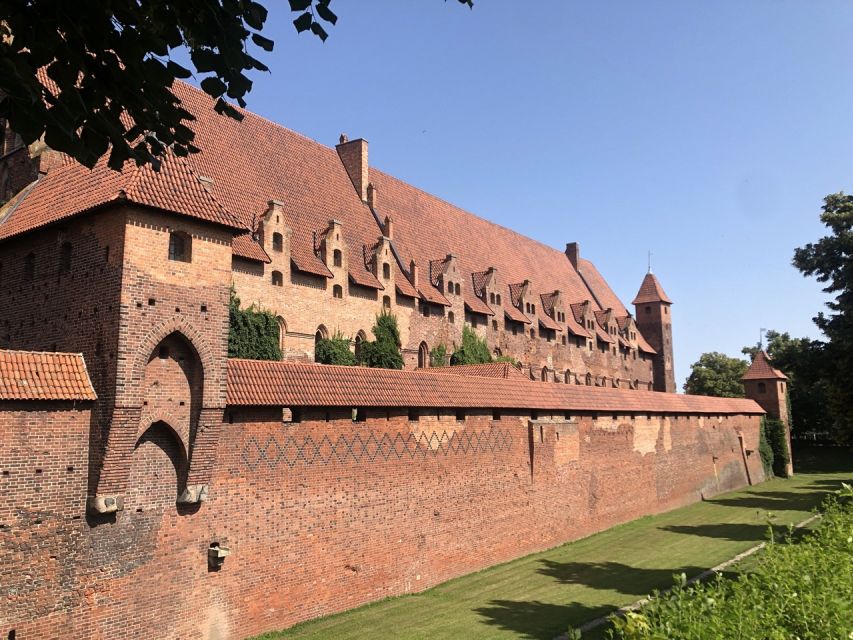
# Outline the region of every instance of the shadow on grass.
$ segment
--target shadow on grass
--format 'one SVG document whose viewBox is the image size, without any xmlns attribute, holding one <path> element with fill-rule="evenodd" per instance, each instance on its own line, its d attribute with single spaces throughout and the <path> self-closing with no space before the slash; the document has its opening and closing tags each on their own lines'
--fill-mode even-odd
<svg viewBox="0 0 853 640">
<path fill-rule="evenodd" d="M 574 626 L 616 610 L 613 606 L 588 607 L 577 602 L 565 605 L 531 601 L 491 600 L 488 605 L 473 610 L 483 618 L 481 623 L 514 633 L 516 637 L 528 640 L 551 640 L 557 635 L 566 631 L 570 626 Z"/>
<path fill-rule="evenodd" d="M 742 508 L 752 508 L 767 511 L 810 511 L 821 504 L 827 492 L 822 489 L 802 492 L 790 492 L 770 491 L 757 494 L 707 500 L 709 504 Z"/>
<path fill-rule="evenodd" d="M 754 542 L 758 543 L 768 539 L 768 526 L 760 524 L 737 524 L 721 523 L 719 524 L 687 525 L 669 525 L 658 528 L 662 531 L 733 541 Z M 780 527 L 773 527 L 778 531 Z"/>
<path fill-rule="evenodd" d="M 645 596 L 655 589 L 666 588 L 672 585 L 674 574 L 685 573 L 689 578 L 702 572 L 705 568 L 692 566 L 667 569 L 655 569 L 637 568 L 615 562 L 590 563 L 586 562 L 558 562 L 545 559 L 540 561 L 543 566 L 536 570 L 539 573 L 553 578 L 562 584 L 580 585 L 602 590 L 609 590 L 631 596 Z"/>
</svg>

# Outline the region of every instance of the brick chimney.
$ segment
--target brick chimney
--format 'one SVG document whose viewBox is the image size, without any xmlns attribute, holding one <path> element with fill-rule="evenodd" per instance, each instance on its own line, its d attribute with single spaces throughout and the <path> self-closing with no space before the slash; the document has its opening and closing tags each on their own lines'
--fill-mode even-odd
<svg viewBox="0 0 853 640">
<path fill-rule="evenodd" d="M 577 270 L 580 257 L 579 246 L 578 242 L 567 243 L 565 252 L 569 260 L 573 267 Z"/>
<path fill-rule="evenodd" d="M 344 167 L 352 182 L 354 187 L 362 202 L 368 202 L 368 142 L 361 138 L 350 141 L 342 134 L 340 143 L 335 147 Z"/>
<path fill-rule="evenodd" d="M 372 182 L 367 185 L 366 197 L 367 195 L 367 202 L 370 207 L 375 210 L 378 205 L 378 190 Z"/>
<path fill-rule="evenodd" d="M 386 216 L 384 222 L 384 236 L 392 240 L 393 240 L 393 225 L 390 216 Z"/>
</svg>

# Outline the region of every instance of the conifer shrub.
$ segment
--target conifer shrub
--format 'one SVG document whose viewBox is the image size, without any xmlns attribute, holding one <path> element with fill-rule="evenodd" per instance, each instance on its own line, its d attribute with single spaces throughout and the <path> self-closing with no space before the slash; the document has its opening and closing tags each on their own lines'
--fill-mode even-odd
<svg viewBox="0 0 853 640">
<path fill-rule="evenodd" d="M 252 306 L 246 309 L 240 309 L 240 301 L 232 287 L 230 294 L 229 311 L 228 356 L 232 358 L 242 358 L 258 360 L 281 360 L 282 356 L 280 348 L 280 327 L 274 315 L 270 312 Z"/>
<path fill-rule="evenodd" d="M 447 360 L 447 349 L 446 345 L 442 343 L 433 348 L 430 352 L 430 366 L 434 368 L 446 366 Z"/>
<path fill-rule="evenodd" d="M 451 357 L 451 365 L 464 365 L 489 363 L 493 361 L 492 356 L 485 339 L 480 338 L 472 328 L 466 325 L 463 328 L 461 345 L 456 349 Z"/>
<path fill-rule="evenodd" d="M 621 617 L 611 616 L 612 628 L 608 630 L 608 638 L 627 640 L 713 640 L 733 638 L 748 640 L 844 640 L 853 637 L 853 488 L 844 484 L 844 489 L 826 500 L 823 506 L 824 514 L 817 528 L 801 537 L 795 537 L 791 528 L 781 541 L 774 540 L 772 533 L 754 571 L 741 573 L 735 580 L 719 576 L 709 582 L 687 586 L 684 573 L 677 577 L 675 587 L 667 593 L 654 593 L 648 603 L 638 610 Z"/>
<path fill-rule="evenodd" d="M 339 365 L 355 365 L 356 361 L 355 356 L 350 349 L 351 340 L 338 331 L 330 338 L 322 339 L 317 342 L 315 346 L 315 361 L 322 364 Z"/>
<path fill-rule="evenodd" d="M 376 340 L 363 342 L 360 349 L 360 364 L 375 368 L 402 369 L 403 363 L 401 352 L 401 342 L 399 330 L 395 315 L 384 311 L 376 317 L 376 322 L 372 330 Z"/>
</svg>

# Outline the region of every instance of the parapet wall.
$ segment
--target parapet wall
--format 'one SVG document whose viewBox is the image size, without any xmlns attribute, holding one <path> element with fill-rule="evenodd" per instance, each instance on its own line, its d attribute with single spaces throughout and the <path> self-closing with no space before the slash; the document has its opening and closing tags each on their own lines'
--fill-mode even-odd
<svg viewBox="0 0 853 640">
<path fill-rule="evenodd" d="M 175 505 L 179 488 L 173 439 L 156 431 L 135 447 L 131 485 L 122 511 L 99 519 L 85 516 L 85 479 L 76 472 L 84 467 L 88 412 L 70 405 L 0 402 L 0 579 L 0 637 L 33 638 L 243 638 L 390 596 L 423 590 L 444 580 L 571 540 L 642 515 L 669 509 L 764 478 L 757 450 L 761 413 L 633 413 L 608 411 L 463 408 L 299 407 L 229 405 L 222 425 L 208 500 L 200 505 Z M 208 564 L 208 548 L 213 544 L 231 551 L 219 568 Z"/>
</svg>

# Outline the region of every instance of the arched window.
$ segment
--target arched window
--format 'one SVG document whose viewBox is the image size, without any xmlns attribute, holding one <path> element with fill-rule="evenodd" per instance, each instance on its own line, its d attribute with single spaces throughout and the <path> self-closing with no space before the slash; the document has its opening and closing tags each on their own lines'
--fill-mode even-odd
<svg viewBox="0 0 853 640">
<path fill-rule="evenodd" d="M 530 331 L 530 338 L 533 339 L 537 336 L 536 335 L 535 329 L 531 328 Z"/>
<path fill-rule="evenodd" d="M 183 232 L 175 231 L 170 233 L 169 240 L 168 259 L 174 261 L 191 262 L 191 252 L 192 244 L 191 237 Z"/>
<path fill-rule="evenodd" d="M 64 242 L 60 248 L 60 256 L 59 269 L 60 273 L 68 273 L 71 271 L 72 253 L 73 249 L 70 242 Z"/>
<path fill-rule="evenodd" d="M 758 392 L 764 394 L 762 393 L 766 393 L 766 384 L 763 382 L 759 382 L 758 385 Z"/>
<path fill-rule="evenodd" d="M 321 340 L 324 340 L 328 338 L 328 332 L 324 325 L 320 325 L 315 333 L 315 362 L 317 361 L 317 357 L 316 350 L 317 346 Z"/>
<path fill-rule="evenodd" d="M 446 285 L 446 293 L 452 295 L 454 291 L 452 282 L 448 281 Z"/>
<path fill-rule="evenodd" d="M 364 331 L 360 330 L 356 335 L 354 341 L 354 350 L 357 361 L 360 358 L 362 345 L 366 339 L 366 335 Z"/>
<path fill-rule="evenodd" d="M 342 267 L 342 253 L 340 249 L 335 249 L 333 252 L 333 263 L 335 267 Z"/>
<path fill-rule="evenodd" d="M 383 278 L 387 280 L 388 279 L 390 279 L 391 273 L 391 271 L 390 264 L 386 263 L 383 263 Z"/>
<path fill-rule="evenodd" d="M 340 299 L 343 297 L 343 293 L 342 286 L 340 285 L 334 285 L 333 288 L 333 297 L 336 298 Z"/>
<path fill-rule="evenodd" d="M 500 306 L 501 304 L 501 296 L 502 295 L 498 294 L 496 296 L 496 304 Z"/>
<path fill-rule="evenodd" d="M 278 340 L 279 342 L 279 347 L 282 354 L 282 358 L 284 357 L 285 345 L 285 339 L 287 331 L 286 322 L 282 317 L 278 316 L 276 320 L 278 326 L 279 336 Z"/>
<path fill-rule="evenodd" d="M 548 369 L 547 367 L 543 367 L 541 371 L 541 381 L 547 381 L 548 379 Z"/>
<path fill-rule="evenodd" d="M 564 382 L 567 384 L 571 384 L 572 379 L 572 375 L 570 370 L 568 368 L 565 372 L 564 377 Z"/>
<path fill-rule="evenodd" d="M 24 261 L 24 276 L 26 280 L 33 280 L 35 276 L 35 255 L 32 251 L 25 256 Z"/>
<path fill-rule="evenodd" d="M 390 296 L 385 295 L 387 296 L 383 296 L 382 303 L 384 309 L 386 310 L 390 310 L 391 306 L 391 301 Z"/>
<path fill-rule="evenodd" d="M 453 312 L 451 311 L 449 312 L 448 313 L 448 322 L 452 324 L 456 323 L 455 322 L 455 316 Z"/>
<path fill-rule="evenodd" d="M 494 292 L 491 292 L 489 297 L 490 303 L 494 304 L 496 299 L 495 296 Z"/>
<path fill-rule="evenodd" d="M 459 283 L 455 283 L 455 289 L 454 287 L 455 295 L 459 296 L 461 292 L 461 288 Z"/>
<path fill-rule="evenodd" d="M 277 252 L 283 252 L 283 237 L 281 233 L 275 232 L 272 238 L 272 242 L 273 250 Z"/>
<path fill-rule="evenodd" d="M 418 353 L 418 368 L 424 368 L 429 366 L 429 350 L 427 345 L 425 342 L 421 342 L 419 346 Z"/>
<path fill-rule="evenodd" d="M 592 375 L 588 372 L 585 377 L 585 382 L 586 386 L 592 386 Z"/>
<path fill-rule="evenodd" d="M 271 280 L 273 285 L 278 286 L 283 286 L 283 274 L 279 271 L 273 271 L 271 275 Z"/>
</svg>

